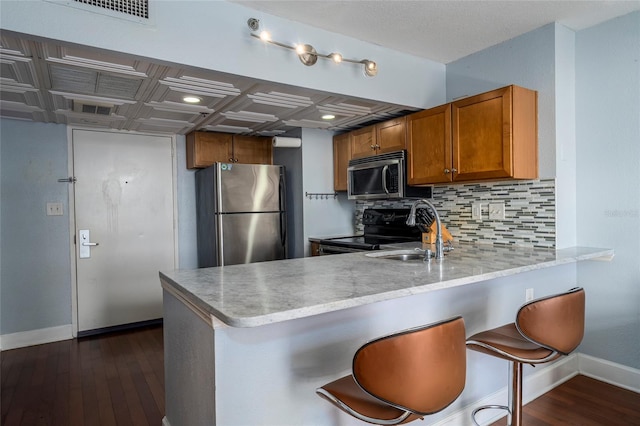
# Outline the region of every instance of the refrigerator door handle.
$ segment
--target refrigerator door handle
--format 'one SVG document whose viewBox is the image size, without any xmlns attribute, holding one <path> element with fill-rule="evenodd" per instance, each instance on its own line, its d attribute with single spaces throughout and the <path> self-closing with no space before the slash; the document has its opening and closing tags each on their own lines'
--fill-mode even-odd
<svg viewBox="0 0 640 426">
<path fill-rule="evenodd" d="M 287 258 L 286 230 L 287 223 L 286 222 L 286 207 L 285 203 L 286 185 L 284 170 L 280 173 L 279 191 L 280 216 L 280 236 L 282 245 L 285 249 L 285 258 Z"/>
</svg>

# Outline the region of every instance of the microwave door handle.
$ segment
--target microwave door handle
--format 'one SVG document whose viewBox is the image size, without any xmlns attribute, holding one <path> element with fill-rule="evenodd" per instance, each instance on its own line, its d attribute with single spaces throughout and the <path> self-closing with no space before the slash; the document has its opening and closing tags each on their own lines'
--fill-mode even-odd
<svg viewBox="0 0 640 426">
<path fill-rule="evenodd" d="M 390 194 L 389 193 L 387 185 L 387 179 L 386 179 L 389 166 L 387 165 L 385 165 L 382 170 L 382 185 L 384 190 L 386 194 Z"/>
</svg>

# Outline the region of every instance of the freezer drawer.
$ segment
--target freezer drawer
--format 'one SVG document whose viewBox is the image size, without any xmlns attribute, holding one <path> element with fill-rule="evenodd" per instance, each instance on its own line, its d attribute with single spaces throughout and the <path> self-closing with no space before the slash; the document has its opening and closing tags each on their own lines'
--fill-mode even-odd
<svg viewBox="0 0 640 426">
<path fill-rule="evenodd" d="M 218 214 L 218 239 L 217 250 L 219 266 L 250 263 L 271 260 L 286 259 L 286 251 L 285 246 L 286 236 L 283 232 L 286 228 L 284 212 L 275 212 L 273 213 Z"/>
</svg>

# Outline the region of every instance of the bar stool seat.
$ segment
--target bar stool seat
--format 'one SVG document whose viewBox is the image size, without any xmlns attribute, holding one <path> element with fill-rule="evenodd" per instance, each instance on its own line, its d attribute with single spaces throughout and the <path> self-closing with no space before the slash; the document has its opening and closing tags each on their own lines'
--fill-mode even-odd
<svg viewBox="0 0 640 426">
<path fill-rule="evenodd" d="M 507 426 L 522 426 L 522 363 L 535 364 L 550 362 L 575 350 L 582 340 L 584 333 L 585 303 L 585 291 L 581 288 L 574 288 L 566 292 L 534 300 L 523 305 L 518 311 L 515 322 L 475 334 L 467 339 L 467 348 L 510 361 L 508 395 L 508 406 L 492 405 L 479 407 L 472 412 L 473 424 L 478 425 L 475 417 L 478 412 L 485 409 L 503 409 L 508 411 Z"/>
<path fill-rule="evenodd" d="M 465 330 L 463 317 L 458 316 L 446 320 L 379 338 L 363 345 L 355 353 L 352 364 L 352 374 L 338 379 L 317 389 L 316 393 L 350 415 L 366 422 L 384 425 L 404 424 L 442 410 L 456 400 L 464 388 L 466 373 Z"/>
<path fill-rule="evenodd" d="M 532 342 L 524 337 L 517 329 L 515 323 L 511 323 L 497 328 L 478 333 L 468 339 L 471 341 L 482 342 L 491 346 L 492 350 L 479 345 L 475 345 L 469 341 L 468 346 L 469 348 L 477 351 L 486 353 L 490 355 L 508 360 L 516 358 L 527 360 L 526 363 L 534 363 L 536 360 L 546 362 L 553 353 L 557 359 L 560 354 Z"/>
</svg>

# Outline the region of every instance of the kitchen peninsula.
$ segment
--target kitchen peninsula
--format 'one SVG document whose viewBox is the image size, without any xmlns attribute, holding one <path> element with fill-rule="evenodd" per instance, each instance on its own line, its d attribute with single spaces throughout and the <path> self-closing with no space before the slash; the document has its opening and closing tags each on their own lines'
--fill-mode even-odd
<svg viewBox="0 0 640 426">
<path fill-rule="evenodd" d="M 524 300 L 525 288 L 534 288 L 537 297 L 575 287 L 575 263 L 592 259 L 611 259 L 613 250 L 581 247 L 556 250 L 469 244 L 458 244 L 442 263 L 383 259 L 360 253 L 287 260 L 193 270 L 179 270 L 160 273 L 164 296 L 166 426 L 207 425 L 312 425 L 349 424 L 349 420 L 315 395 L 315 388 L 348 372 L 353 354 L 360 345 L 374 337 L 459 314 L 466 318 L 467 334 L 511 321 L 518 307 Z M 485 396 L 465 391 L 459 400 L 444 412 L 424 420 L 435 421 Z M 417 243 L 406 243 L 388 249 L 414 249 Z M 468 377 L 474 375 L 478 367 L 469 365 Z"/>
</svg>

